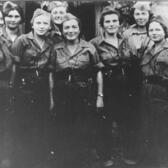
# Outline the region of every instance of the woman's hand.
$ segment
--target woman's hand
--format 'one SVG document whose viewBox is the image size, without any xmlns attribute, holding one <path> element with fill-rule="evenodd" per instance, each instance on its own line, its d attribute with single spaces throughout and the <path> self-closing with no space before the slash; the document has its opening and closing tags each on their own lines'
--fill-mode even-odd
<svg viewBox="0 0 168 168">
<path fill-rule="evenodd" d="M 105 106 L 104 105 L 103 97 L 98 95 L 97 98 L 96 106 L 97 108 L 101 108 Z"/>
<path fill-rule="evenodd" d="M 52 111 L 53 111 L 54 107 L 54 102 L 53 98 L 50 98 L 50 103 L 49 110 Z"/>
</svg>

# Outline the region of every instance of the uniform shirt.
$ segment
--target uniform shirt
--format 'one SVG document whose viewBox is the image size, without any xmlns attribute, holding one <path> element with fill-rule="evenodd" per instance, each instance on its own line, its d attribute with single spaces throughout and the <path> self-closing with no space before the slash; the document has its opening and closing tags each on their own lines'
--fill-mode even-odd
<svg viewBox="0 0 168 168">
<path fill-rule="evenodd" d="M 156 75 L 164 78 L 168 78 L 168 42 L 165 40 L 163 40 L 160 45 L 157 49 L 156 51 L 155 46 L 155 45 L 153 41 L 151 41 L 149 42 L 146 50 L 144 54 L 141 59 L 141 64 L 142 70 L 145 76 Z"/>
<path fill-rule="evenodd" d="M 99 59 L 96 50 L 94 46 L 88 42 L 85 41 L 81 39 L 78 45 L 78 47 L 74 54 L 72 56 L 66 46 L 66 43 L 63 41 L 60 43 L 54 46 L 53 55 L 55 67 L 55 71 L 58 72 L 68 69 L 81 70 L 85 70 L 91 68 L 92 68 L 93 65 L 98 65 L 99 63 Z"/>
<path fill-rule="evenodd" d="M 145 30 L 144 32 L 140 32 L 138 29 L 137 25 L 132 25 L 130 28 L 123 33 L 123 36 L 127 42 L 131 51 L 133 55 L 139 57 L 139 53 L 138 52 L 141 48 L 145 39 L 146 39 L 147 35 L 147 31 Z"/>
<path fill-rule="evenodd" d="M 14 58 L 18 66 L 24 69 L 34 69 L 38 68 L 41 69 L 45 67 L 48 63 L 50 55 L 51 49 L 51 41 L 47 40 L 42 50 L 41 48 L 40 48 L 33 35 L 33 32 L 30 32 L 30 33 L 22 35 L 13 43 L 12 48 L 11 48 L 14 55 Z"/>
<path fill-rule="evenodd" d="M 123 61 L 129 59 L 130 56 L 129 51 L 127 45 L 121 36 L 118 33 L 118 48 L 117 48 L 108 42 L 107 42 L 103 36 L 99 36 L 91 40 L 91 42 L 96 48 L 99 55 L 100 59 L 104 65 L 109 67 L 119 65 L 121 63 L 121 59 Z"/>
<path fill-rule="evenodd" d="M 2 72 L 6 70 L 11 68 L 12 62 L 12 54 L 9 49 L 7 44 L 5 40 L 4 42 L 4 40 L 0 35 L 0 72 Z"/>
<path fill-rule="evenodd" d="M 9 48 L 9 50 L 13 42 L 10 37 L 7 33 L 6 31 L 6 27 L 4 26 L 2 30 L 2 32 L 1 36 L 3 40 Z M 17 37 L 18 37 L 22 34 L 20 28 L 17 33 Z M 16 37 L 15 41 L 17 39 Z"/>
</svg>

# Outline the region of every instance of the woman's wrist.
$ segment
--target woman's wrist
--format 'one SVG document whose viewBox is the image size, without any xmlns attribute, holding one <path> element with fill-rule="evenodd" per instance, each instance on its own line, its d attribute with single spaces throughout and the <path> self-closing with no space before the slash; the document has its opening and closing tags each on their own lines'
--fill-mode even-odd
<svg viewBox="0 0 168 168">
<path fill-rule="evenodd" d="M 104 97 L 103 93 L 98 93 L 97 96 L 100 97 Z"/>
</svg>

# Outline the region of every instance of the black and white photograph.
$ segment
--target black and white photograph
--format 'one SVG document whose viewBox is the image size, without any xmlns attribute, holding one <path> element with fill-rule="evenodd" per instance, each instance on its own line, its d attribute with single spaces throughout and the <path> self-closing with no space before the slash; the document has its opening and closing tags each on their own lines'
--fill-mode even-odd
<svg viewBox="0 0 168 168">
<path fill-rule="evenodd" d="M 0 0 L 0 168 L 168 168 L 168 1 L 146 0 L 21 0 Z"/>
</svg>

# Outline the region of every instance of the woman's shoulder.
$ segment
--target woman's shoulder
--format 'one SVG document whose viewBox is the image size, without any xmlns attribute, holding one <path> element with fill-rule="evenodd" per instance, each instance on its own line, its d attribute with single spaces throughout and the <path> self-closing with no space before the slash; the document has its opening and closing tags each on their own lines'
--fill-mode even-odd
<svg viewBox="0 0 168 168">
<path fill-rule="evenodd" d="M 28 34 L 24 34 L 20 35 L 17 39 L 17 41 L 21 41 L 22 42 L 28 39 Z"/>
<path fill-rule="evenodd" d="M 56 50 L 58 50 L 65 47 L 65 43 L 64 40 L 61 40 L 61 41 L 53 45 L 53 49 Z"/>
<path fill-rule="evenodd" d="M 81 39 L 80 40 L 80 46 L 87 49 L 92 52 L 96 51 L 95 50 L 95 46 L 90 42 L 92 41 L 88 41 Z"/>
</svg>

